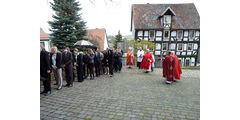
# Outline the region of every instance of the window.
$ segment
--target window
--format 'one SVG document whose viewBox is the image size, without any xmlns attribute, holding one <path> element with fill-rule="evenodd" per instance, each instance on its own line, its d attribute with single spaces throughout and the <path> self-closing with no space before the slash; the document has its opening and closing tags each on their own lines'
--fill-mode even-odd
<svg viewBox="0 0 240 120">
<path fill-rule="evenodd" d="M 155 55 L 160 55 L 160 51 L 155 51 Z"/>
<path fill-rule="evenodd" d="M 177 34 L 177 38 L 180 39 L 182 39 L 183 33 L 182 29 L 181 31 L 180 29 Z"/>
<path fill-rule="evenodd" d="M 189 38 L 192 39 L 195 37 L 195 33 L 194 30 L 190 30 L 189 33 Z"/>
<path fill-rule="evenodd" d="M 171 43 L 170 45 L 170 49 L 172 50 L 176 50 L 175 49 L 176 44 L 175 43 Z"/>
<path fill-rule="evenodd" d="M 192 51 L 193 49 L 193 44 L 191 43 L 189 43 L 187 49 L 188 51 Z"/>
<path fill-rule="evenodd" d="M 186 60 L 186 66 L 189 66 L 190 64 L 190 59 L 188 57 Z"/>
<path fill-rule="evenodd" d="M 169 34 L 169 31 L 165 31 L 164 36 L 166 38 L 168 38 Z"/>
<path fill-rule="evenodd" d="M 40 46 L 41 44 L 44 48 L 45 47 L 45 43 L 44 42 L 40 42 Z"/>
<path fill-rule="evenodd" d="M 143 31 L 138 31 L 138 36 L 143 36 Z"/>
<path fill-rule="evenodd" d="M 148 31 L 144 31 L 144 36 L 148 36 Z"/>
<path fill-rule="evenodd" d="M 156 36 L 162 36 L 162 31 L 157 31 L 156 34 Z"/>
<path fill-rule="evenodd" d="M 150 40 L 153 41 L 154 39 L 155 34 L 154 36 L 154 30 L 150 30 Z"/>
<path fill-rule="evenodd" d="M 168 44 L 167 43 L 163 43 L 162 46 L 162 51 L 167 51 L 168 47 Z"/>
<path fill-rule="evenodd" d="M 198 44 L 194 44 L 194 49 L 196 50 L 198 48 Z"/>
<path fill-rule="evenodd" d="M 164 18 L 164 26 L 165 28 L 169 28 L 171 23 L 171 16 L 169 15 L 165 15 Z"/>
<path fill-rule="evenodd" d="M 155 48 L 157 49 L 161 49 L 161 44 L 157 43 Z"/>
<path fill-rule="evenodd" d="M 188 31 L 184 31 L 184 36 L 188 36 Z"/>
<path fill-rule="evenodd" d="M 181 43 L 180 42 L 177 46 L 177 50 L 179 51 L 183 51 L 183 44 Z"/>
<path fill-rule="evenodd" d="M 176 31 L 172 31 L 171 34 L 171 36 L 176 36 Z"/>
<path fill-rule="evenodd" d="M 200 36 L 200 32 L 198 31 L 196 31 L 196 36 Z"/>
<path fill-rule="evenodd" d="M 165 15 L 164 18 L 164 23 L 167 24 L 171 23 L 171 16 L 169 15 Z"/>
</svg>

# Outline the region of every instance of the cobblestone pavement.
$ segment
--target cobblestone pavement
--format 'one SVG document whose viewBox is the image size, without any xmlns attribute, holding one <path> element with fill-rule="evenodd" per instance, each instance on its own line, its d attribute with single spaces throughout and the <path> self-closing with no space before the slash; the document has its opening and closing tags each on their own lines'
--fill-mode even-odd
<svg viewBox="0 0 240 120">
<path fill-rule="evenodd" d="M 124 68 L 121 73 L 115 73 L 113 78 L 104 75 L 94 80 L 87 79 L 82 83 L 74 82 L 74 86 L 71 88 L 64 88 L 60 91 L 52 90 L 52 94 L 48 96 L 40 95 L 40 118 L 43 120 L 53 120 L 57 119 L 76 120 L 142 120 L 187 120 L 185 119 L 194 120 L 198 120 L 200 117 L 200 70 L 190 70 L 184 69 L 180 80 L 170 85 L 165 84 L 162 75 L 162 69 L 157 68 L 151 73 L 146 74 L 143 71 L 136 68 L 130 69 Z M 52 85 L 53 90 L 56 86 Z"/>
</svg>

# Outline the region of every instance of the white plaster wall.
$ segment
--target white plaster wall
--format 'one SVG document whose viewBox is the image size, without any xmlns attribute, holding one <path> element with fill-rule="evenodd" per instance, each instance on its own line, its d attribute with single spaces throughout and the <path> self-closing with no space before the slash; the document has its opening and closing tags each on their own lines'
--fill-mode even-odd
<svg viewBox="0 0 240 120">
<path fill-rule="evenodd" d="M 104 42 L 104 49 L 105 51 L 108 47 L 108 43 L 107 38 L 105 33 Z"/>
</svg>

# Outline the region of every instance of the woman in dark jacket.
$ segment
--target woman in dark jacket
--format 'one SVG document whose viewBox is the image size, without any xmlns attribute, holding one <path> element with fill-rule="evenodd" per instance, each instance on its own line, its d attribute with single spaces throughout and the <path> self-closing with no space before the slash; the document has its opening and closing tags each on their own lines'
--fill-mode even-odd
<svg viewBox="0 0 240 120">
<path fill-rule="evenodd" d="M 108 50 L 108 55 L 107 59 L 109 68 L 109 71 L 110 75 L 108 76 L 112 77 L 113 75 L 113 50 L 109 49 L 111 50 Z"/>
<path fill-rule="evenodd" d="M 89 51 L 88 57 L 89 61 L 88 64 L 90 72 L 90 80 L 93 80 L 94 78 L 94 73 L 93 69 L 94 65 L 94 58 L 95 56 L 92 49 L 89 49 L 88 53 Z"/>
<path fill-rule="evenodd" d="M 77 70 L 78 82 L 83 82 L 84 78 L 83 77 L 83 52 L 80 52 L 77 57 Z"/>
<path fill-rule="evenodd" d="M 107 57 L 108 59 L 108 55 L 107 51 L 104 51 L 103 53 L 104 57 L 102 62 L 103 62 L 104 69 L 105 73 L 105 75 L 109 74 L 108 61 Z"/>
</svg>

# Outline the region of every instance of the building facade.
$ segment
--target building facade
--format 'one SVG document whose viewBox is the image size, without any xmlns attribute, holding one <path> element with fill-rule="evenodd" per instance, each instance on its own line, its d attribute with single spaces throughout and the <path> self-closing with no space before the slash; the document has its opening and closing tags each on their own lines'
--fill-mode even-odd
<svg viewBox="0 0 240 120">
<path fill-rule="evenodd" d="M 100 51 L 106 50 L 109 46 L 107 35 L 106 30 L 105 28 L 98 28 L 94 29 L 89 29 L 87 30 L 87 34 L 86 38 L 100 49 Z"/>
<path fill-rule="evenodd" d="M 174 52 L 179 58 L 180 64 L 183 66 L 195 66 L 201 64 L 199 59 L 200 55 L 200 17 L 194 4 L 190 3 L 188 4 L 132 4 L 131 23 L 131 28 L 132 34 L 135 40 L 147 40 L 155 43 L 154 55 L 162 58 L 166 56 L 168 50 L 176 51 Z"/>
<path fill-rule="evenodd" d="M 51 43 L 51 42 L 48 36 L 43 30 L 44 29 L 40 28 L 40 45 L 43 45 L 44 46 L 46 51 L 50 51 Z"/>
</svg>

